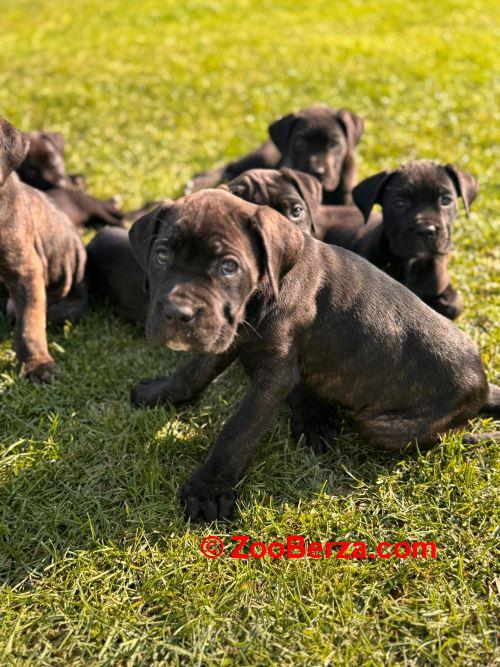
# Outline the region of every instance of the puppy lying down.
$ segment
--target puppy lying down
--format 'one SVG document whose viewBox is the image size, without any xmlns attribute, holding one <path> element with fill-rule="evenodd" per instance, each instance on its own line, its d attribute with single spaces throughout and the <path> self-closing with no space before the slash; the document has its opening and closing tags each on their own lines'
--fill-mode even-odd
<svg viewBox="0 0 500 667">
<path fill-rule="evenodd" d="M 186 518 L 212 520 L 229 516 L 235 503 L 235 488 L 267 427 L 288 395 L 302 383 L 310 393 L 328 403 L 334 411 L 338 405 L 355 430 L 374 445 L 396 451 L 417 440 L 421 448 L 433 445 L 441 433 L 462 427 L 482 409 L 500 410 L 500 388 L 488 384 L 478 350 L 465 334 L 396 281 L 352 252 L 324 244 L 305 234 L 277 212 L 265 206 L 252 205 L 223 190 L 206 190 L 163 205 L 135 223 L 130 232 L 131 245 L 146 273 L 150 295 L 146 331 L 149 341 L 178 350 L 190 350 L 194 355 L 170 377 L 141 381 L 132 392 L 133 403 L 144 406 L 191 401 L 233 361 L 239 359 L 251 380 L 248 391 L 236 414 L 226 423 L 203 466 L 194 473 L 182 490 Z"/>
</svg>

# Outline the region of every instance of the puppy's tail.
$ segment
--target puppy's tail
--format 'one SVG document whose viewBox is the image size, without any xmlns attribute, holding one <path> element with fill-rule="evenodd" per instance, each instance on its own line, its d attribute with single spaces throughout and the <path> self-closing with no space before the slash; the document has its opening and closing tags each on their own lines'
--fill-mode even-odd
<svg viewBox="0 0 500 667">
<path fill-rule="evenodd" d="M 489 383 L 489 389 L 487 398 L 486 402 L 481 410 L 483 412 L 494 415 L 500 415 L 500 387 L 494 384 Z"/>
</svg>

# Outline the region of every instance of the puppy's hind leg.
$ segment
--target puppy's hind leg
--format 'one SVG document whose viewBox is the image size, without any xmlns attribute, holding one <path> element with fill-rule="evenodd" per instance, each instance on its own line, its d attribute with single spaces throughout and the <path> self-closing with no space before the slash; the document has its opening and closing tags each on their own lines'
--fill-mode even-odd
<svg viewBox="0 0 500 667">
<path fill-rule="evenodd" d="M 291 422 L 291 429 L 293 438 L 297 443 L 302 436 L 310 447 L 320 452 L 324 451 L 329 443 L 340 434 L 342 427 L 342 420 L 338 406 L 332 405 L 314 394 L 301 384 L 288 395 L 287 401 L 292 411 Z"/>
</svg>

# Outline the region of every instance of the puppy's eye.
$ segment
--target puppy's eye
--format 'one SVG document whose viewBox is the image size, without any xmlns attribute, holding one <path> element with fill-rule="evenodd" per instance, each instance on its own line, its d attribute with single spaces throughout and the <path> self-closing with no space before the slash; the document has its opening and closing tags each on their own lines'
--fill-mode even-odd
<svg viewBox="0 0 500 667">
<path fill-rule="evenodd" d="M 155 253 L 155 257 L 157 262 L 162 265 L 167 264 L 170 258 L 170 253 L 168 249 L 166 248 L 158 248 Z"/>
<path fill-rule="evenodd" d="M 393 208 L 400 211 L 404 210 L 407 206 L 408 205 L 408 201 L 406 198 L 402 197 L 398 197 L 393 200 Z"/>
<path fill-rule="evenodd" d="M 239 267 L 238 263 L 232 259 L 224 259 L 219 266 L 219 272 L 222 276 L 226 277 L 234 275 L 238 271 Z"/>
<path fill-rule="evenodd" d="M 440 197 L 440 203 L 441 205 L 446 207 L 451 205 L 453 202 L 453 198 L 449 195 L 445 194 Z"/>
<path fill-rule="evenodd" d="M 304 208 L 297 204 L 292 207 L 291 212 L 291 217 L 295 218 L 299 218 L 304 212 Z"/>
<path fill-rule="evenodd" d="M 329 147 L 334 148 L 338 147 L 340 144 L 338 140 L 334 139 L 333 139 L 329 141 L 328 144 Z"/>
<path fill-rule="evenodd" d="M 295 146 L 300 149 L 303 148 L 307 147 L 307 143 L 305 139 L 301 137 L 297 137 L 295 141 Z"/>
</svg>

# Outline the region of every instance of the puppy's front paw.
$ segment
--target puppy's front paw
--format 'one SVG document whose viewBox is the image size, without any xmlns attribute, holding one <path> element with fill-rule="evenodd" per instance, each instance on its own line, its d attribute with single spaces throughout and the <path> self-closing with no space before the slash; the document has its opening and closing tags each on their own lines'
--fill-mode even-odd
<svg viewBox="0 0 500 667">
<path fill-rule="evenodd" d="M 184 508 L 184 517 L 193 521 L 202 521 L 209 522 L 230 518 L 236 501 L 236 493 L 233 488 L 219 484 L 207 478 L 200 474 L 195 473 L 184 485 L 181 491 L 180 497 Z"/>
<path fill-rule="evenodd" d="M 134 405 L 138 407 L 146 407 L 151 408 L 168 404 L 169 401 L 168 390 L 170 386 L 170 380 L 167 376 L 141 380 L 131 391 L 131 400 Z"/>
<path fill-rule="evenodd" d="M 25 362 L 21 369 L 21 376 L 39 384 L 52 382 L 59 373 L 57 366 L 53 360 L 40 362 L 36 360 Z"/>
</svg>

